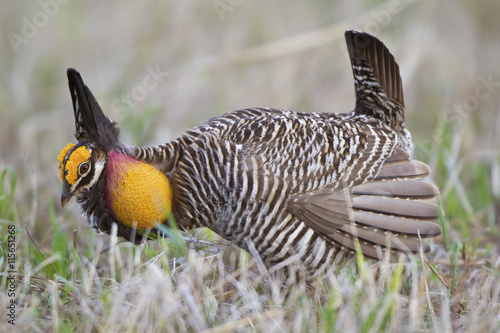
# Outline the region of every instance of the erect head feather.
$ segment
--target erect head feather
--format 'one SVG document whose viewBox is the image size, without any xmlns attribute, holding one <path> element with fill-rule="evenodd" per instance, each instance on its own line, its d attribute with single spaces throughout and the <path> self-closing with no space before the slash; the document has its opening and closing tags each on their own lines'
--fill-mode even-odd
<svg viewBox="0 0 500 333">
<path fill-rule="evenodd" d="M 119 132 L 119 125 L 106 116 L 104 114 L 97 101 L 90 90 L 85 84 L 80 74 L 74 68 L 69 68 L 67 72 L 69 88 L 72 99 L 75 119 L 75 138 L 79 141 L 86 137 L 92 142 L 99 146 L 108 153 L 111 150 L 120 150 L 121 145 L 118 138 Z"/>
</svg>

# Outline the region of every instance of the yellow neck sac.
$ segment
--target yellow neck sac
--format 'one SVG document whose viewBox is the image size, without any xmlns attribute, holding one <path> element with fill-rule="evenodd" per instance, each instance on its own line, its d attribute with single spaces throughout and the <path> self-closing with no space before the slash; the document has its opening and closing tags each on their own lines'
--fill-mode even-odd
<svg viewBox="0 0 500 333">
<path fill-rule="evenodd" d="M 157 225 L 166 221 L 171 212 L 172 204 L 172 195 L 170 182 L 167 176 L 154 167 L 144 162 L 135 159 L 127 155 L 111 151 L 108 155 L 108 161 L 103 192 L 105 202 L 107 207 L 116 219 L 124 225 L 130 228 L 136 227 L 139 230 L 144 230 L 148 228 L 155 228 Z"/>
</svg>

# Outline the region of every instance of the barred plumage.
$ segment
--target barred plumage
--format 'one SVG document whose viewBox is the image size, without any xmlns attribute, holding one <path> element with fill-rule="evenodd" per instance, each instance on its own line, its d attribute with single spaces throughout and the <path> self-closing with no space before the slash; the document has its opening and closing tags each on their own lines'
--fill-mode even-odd
<svg viewBox="0 0 500 333">
<path fill-rule="evenodd" d="M 356 107 L 350 114 L 303 113 L 267 108 L 253 108 L 234 111 L 210 120 L 173 141 L 160 146 L 145 148 L 127 146 L 118 140 L 118 126 L 103 114 L 96 101 L 75 70 L 67 70 L 74 106 L 78 143 L 75 147 L 85 146 L 92 153 L 93 167 L 107 155 L 107 163 L 117 163 L 110 151 L 130 156 L 141 163 L 153 166 L 167 176 L 172 197 L 160 206 L 168 208 L 180 228 L 189 229 L 206 226 L 243 248 L 254 247 L 266 265 L 273 265 L 293 256 L 311 279 L 354 254 L 356 239 L 366 257 L 377 259 L 381 251 L 389 249 L 394 252 L 417 252 L 422 245 L 426 251 L 430 245 L 420 242 L 417 236 L 432 237 L 440 234 L 440 227 L 435 223 L 438 218 L 438 208 L 433 200 L 438 192 L 435 186 L 423 180 L 431 171 L 425 164 L 410 158 L 412 147 L 411 137 L 404 124 L 404 106 L 402 86 L 397 63 L 384 45 L 374 37 L 364 33 L 347 31 L 346 38 L 355 80 Z M 92 227 L 108 233 L 113 223 L 117 223 L 119 235 L 138 243 L 141 239 L 141 230 L 136 231 L 131 227 L 136 221 L 120 221 L 111 212 L 123 208 L 123 202 L 102 193 L 111 193 L 102 180 L 109 170 L 94 167 L 72 186 L 64 178 L 63 204 L 75 194 Z M 139 208 L 132 204 L 124 209 L 150 209 L 161 211 L 155 204 L 154 192 L 151 199 L 141 199 Z M 60 162 L 63 175 L 67 162 L 76 148 L 72 148 Z M 128 178 L 120 190 L 127 191 L 126 184 L 137 185 L 134 178 Z M 157 184 L 139 183 L 156 191 L 161 189 Z M 153 228 L 167 221 L 145 221 Z M 117 170 L 120 177 L 129 177 L 124 165 L 124 171 Z"/>
</svg>

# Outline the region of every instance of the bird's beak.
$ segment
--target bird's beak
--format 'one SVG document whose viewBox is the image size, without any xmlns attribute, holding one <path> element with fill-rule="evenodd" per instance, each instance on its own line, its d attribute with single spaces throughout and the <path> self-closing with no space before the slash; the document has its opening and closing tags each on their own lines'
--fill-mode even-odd
<svg viewBox="0 0 500 333">
<path fill-rule="evenodd" d="M 75 192 L 68 193 L 68 194 L 63 191 L 61 195 L 61 205 L 64 207 L 67 202 L 72 198 Z"/>
</svg>

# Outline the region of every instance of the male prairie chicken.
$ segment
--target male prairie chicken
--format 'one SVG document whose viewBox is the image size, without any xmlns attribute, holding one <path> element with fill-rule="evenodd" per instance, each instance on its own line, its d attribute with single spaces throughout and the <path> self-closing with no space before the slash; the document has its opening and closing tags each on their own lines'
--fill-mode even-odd
<svg viewBox="0 0 500 333">
<path fill-rule="evenodd" d="M 356 102 L 354 110 L 349 113 L 299 113 L 281 109 L 255 108 L 233 111 L 209 120 L 172 141 L 155 147 L 143 148 L 126 145 L 118 139 L 119 126 L 104 115 L 96 100 L 76 70 L 68 68 L 69 87 L 73 103 L 77 144 L 69 144 L 60 152 L 59 165 L 63 187 L 61 202 L 63 206 L 75 196 L 91 227 L 98 231 L 109 233 L 113 223 L 117 226 L 118 235 L 137 243 L 141 241 L 144 230 L 157 231 L 172 216 L 180 229 L 207 227 L 244 249 L 252 243 L 265 264 L 273 265 L 293 256 L 308 276 L 313 277 L 353 255 L 357 240 L 364 256 L 376 259 L 388 249 L 393 252 L 417 252 L 422 245 L 425 252 L 430 246 L 419 241 L 418 235 L 429 237 L 439 235 L 438 210 L 434 200 L 438 192 L 435 186 L 423 180 L 430 172 L 428 165 L 411 159 L 412 145 L 410 133 L 405 127 L 403 91 L 398 65 L 384 44 L 369 34 L 347 30 L 345 34 L 354 77 Z"/>
</svg>

